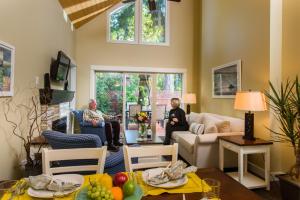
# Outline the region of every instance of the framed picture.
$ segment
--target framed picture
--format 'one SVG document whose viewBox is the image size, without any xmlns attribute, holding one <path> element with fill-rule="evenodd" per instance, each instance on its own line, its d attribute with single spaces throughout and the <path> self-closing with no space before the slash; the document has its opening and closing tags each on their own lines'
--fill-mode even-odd
<svg viewBox="0 0 300 200">
<path fill-rule="evenodd" d="M 8 44 L 1 41 L 0 42 L 0 97 L 9 96 L 13 96 L 14 82 L 14 74 L 15 56 L 15 48 L 12 46 Z"/>
<path fill-rule="evenodd" d="M 241 90 L 241 60 L 239 60 L 219 66 L 212 69 L 212 94 L 213 98 L 235 98 L 236 92 Z"/>
</svg>

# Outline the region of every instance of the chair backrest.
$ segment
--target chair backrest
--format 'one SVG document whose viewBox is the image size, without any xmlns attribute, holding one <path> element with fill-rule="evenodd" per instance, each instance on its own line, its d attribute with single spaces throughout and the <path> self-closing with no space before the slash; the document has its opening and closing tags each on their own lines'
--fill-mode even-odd
<svg viewBox="0 0 300 200">
<path fill-rule="evenodd" d="M 142 169 L 146 169 L 158 167 L 165 167 L 169 165 L 170 163 L 172 164 L 176 163 L 178 154 L 178 144 L 176 143 L 172 145 L 151 146 L 147 146 L 129 147 L 126 145 L 122 148 L 124 148 L 124 155 L 125 167 L 127 172 L 132 172 L 133 170 Z M 150 157 L 161 157 L 164 156 L 170 156 L 172 157 L 171 161 L 161 161 L 136 163 L 132 163 L 132 160 L 137 158 Z"/>
<path fill-rule="evenodd" d="M 44 131 L 42 134 L 46 139 L 52 149 L 59 149 L 88 148 L 98 148 L 102 146 L 102 143 L 99 136 L 98 135 L 88 134 L 78 134 L 68 135 L 60 132 L 52 131 Z"/>
<path fill-rule="evenodd" d="M 51 175 L 60 173 L 81 172 L 91 171 L 95 171 L 98 173 L 103 173 L 105 162 L 107 149 L 106 145 L 101 148 L 88 148 L 72 149 L 68 149 L 50 150 L 46 148 L 43 149 L 42 154 L 43 170 L 43 174 Z M 97 165 L 87 165 L 73 166 L 51 167 L 51 162 L 56 161 L 61 161 L 78 160 L 80 159 L 91 159 L 98 160 L 98 161 Z"/>
<path fill-rule="evenodd" d="M 129 117 L 135 117 L 136 115 L 137 114 L 142 111 L 142 106 L 139 104 L 135 104 L 137 105 L 129 105 Z"/>
</svg>

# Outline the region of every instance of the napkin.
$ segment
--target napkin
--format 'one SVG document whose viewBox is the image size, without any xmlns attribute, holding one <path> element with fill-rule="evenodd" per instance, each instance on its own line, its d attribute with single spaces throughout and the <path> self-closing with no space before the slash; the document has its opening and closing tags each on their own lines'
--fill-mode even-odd
<svg viewBox="0 0 300 200">
<path fill-rule="evenodd" d="M 183 185 L 184 186 L 169 189 L 159 188 L 150 186 L 146 184 L 143 180 L 142 176 L 142 172 L 139 171 L 137 174 L 137 183 L 139 184 L 143 191 L 145 196 L 150 195 L 159 195 L 163 193 L 175 194 L 178 193 L 182 194 L 183 193 L 199 193 L 203 191 L 203 189 L 206 191 L 208 191 L 212 189 L 202 180 L 194 173 L 189 173 L 187 174 L 188 180 L 187 184 Z"/>
</svg>

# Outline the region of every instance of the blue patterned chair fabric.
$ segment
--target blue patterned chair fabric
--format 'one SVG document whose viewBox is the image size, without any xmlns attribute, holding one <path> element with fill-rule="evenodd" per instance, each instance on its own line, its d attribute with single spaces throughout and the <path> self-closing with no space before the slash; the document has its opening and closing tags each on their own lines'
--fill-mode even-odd
<svg viewBox="0 0 300 200">
<path fill-rule="evenodd" d="M 81 110 L 76 110 L 72 111 L 74 115 L 75 116 L 77 121 L 79 122 L 81 134 L 92 134 L 97 135 L 100 137 L 102 144 L 102 145 L 106 143 L 105 128 L 105 123 L 103 122 L 99 123 L 97 127 L 93 126 L 91 122 L 87 122 L 83 120 L 83 111 Z"/>
<path fill-rule="evenodd" d="M 53 149 L 61 149 L 84 148 L 95 148 L 102 147 L 102 143 L 99 137 L 95 135 L 91 134 L 75 134 L 71 135 L 62 133 L 61 132 L 51 131 L 44 131 L 42 134 L 46 139 L 49 144 L 52 148 Z M 117 152 L 108 152 L 108 156 L 106 158 L 104 170 L 104 172 L 112 175 L 116 173 L 125 171 L 123 151 L 122 148 Z M 91 163 L 95 164 L 95 160 L 88 160 L 90 161 L 85 160 L 81 161 L 79 160 L 75 160 L 77 161 L 71 161 L 66 164 L 67 165 L 82 165 L 91 164 Z"/>
</svg>

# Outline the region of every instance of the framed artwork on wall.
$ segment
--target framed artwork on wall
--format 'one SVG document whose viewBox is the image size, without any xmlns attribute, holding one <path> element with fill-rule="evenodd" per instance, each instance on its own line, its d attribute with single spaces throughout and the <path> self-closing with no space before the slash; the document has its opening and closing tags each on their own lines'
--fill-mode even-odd
<svg viewBox="0 0 300 200">
<path fill-rule="evenodd" d="M 0 42 L 0 97 L 11 96 L 13 96 L 14 92 L 14 75 L 15 55 L 15 47 L 1 41 Z"/>
<path fill-rule="evenodd" d="M 215 98 L 235 98 L 236 92 L 241 90 L 241 60 L 237 60 L 217 67 L 212 68 L 212 97 Z"/>
</svg>

